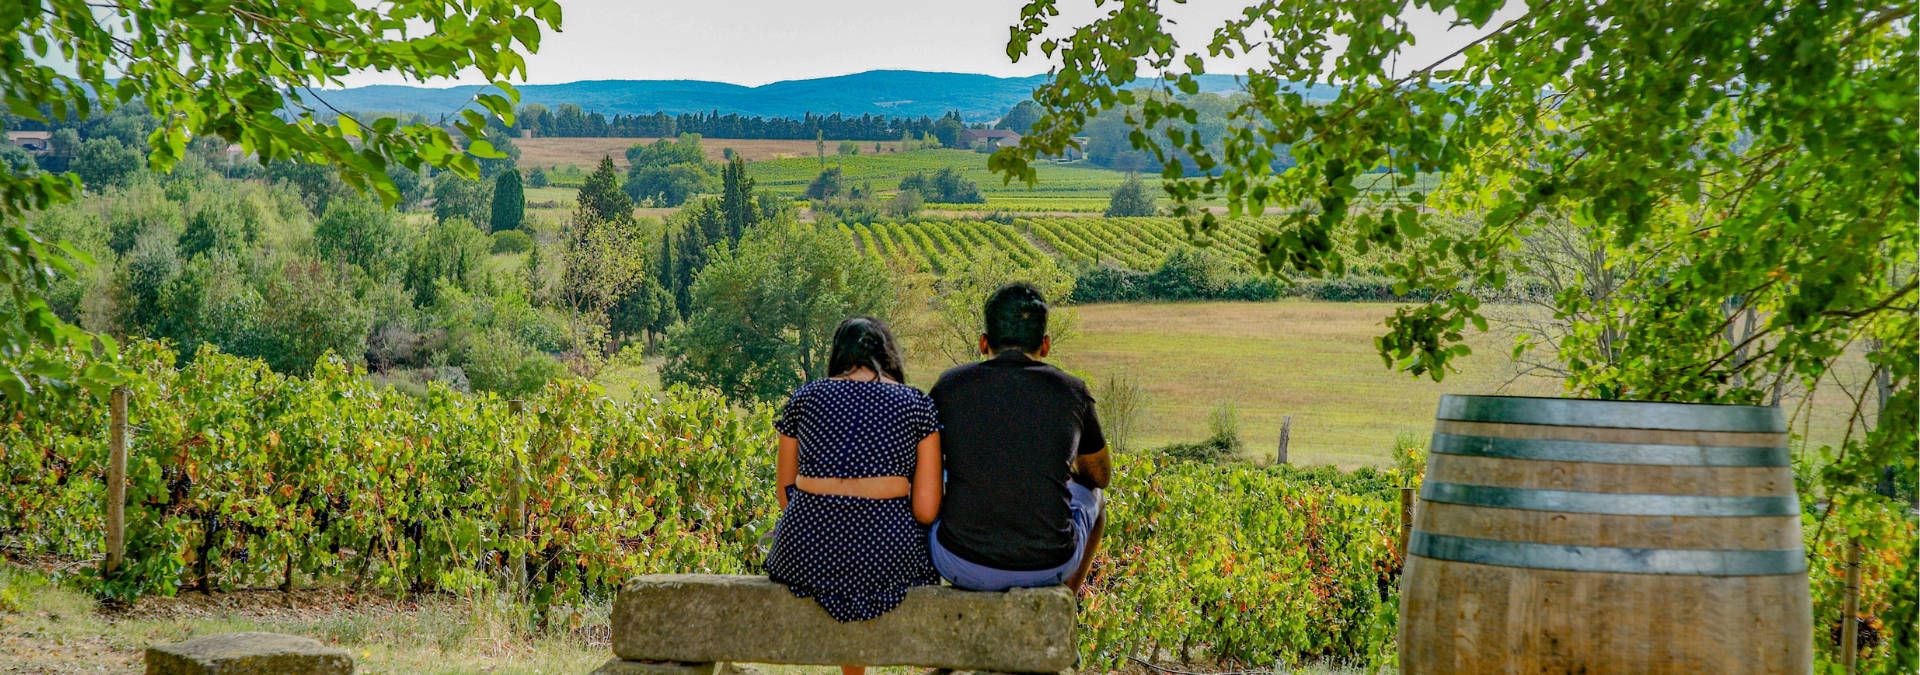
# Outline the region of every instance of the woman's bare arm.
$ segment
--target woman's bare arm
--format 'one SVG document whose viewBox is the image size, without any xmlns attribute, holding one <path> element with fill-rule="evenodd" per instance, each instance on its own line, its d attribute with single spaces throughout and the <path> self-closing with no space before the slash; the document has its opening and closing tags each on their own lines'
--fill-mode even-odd
<svg viewBox="0 0 1920 675">
<path fill-rule="evenodd" d="M 923 525 L 931 525 L 939 515 L 943 491 L 940 433 L 935 432 L 920 441 L 917 448 L 917 461 L 912 483 L 911 506 L 915 519 Z"/>
<path fill-rule="evenodd" d="M 797 439 L 781 434 L 778 438 L 777 446 L 776 483 L 776 499 L 782 511 L 788 506 L 788 487 L 795 484 L 798 472 L 797 447 L 798 443 Z"/>
</svg>

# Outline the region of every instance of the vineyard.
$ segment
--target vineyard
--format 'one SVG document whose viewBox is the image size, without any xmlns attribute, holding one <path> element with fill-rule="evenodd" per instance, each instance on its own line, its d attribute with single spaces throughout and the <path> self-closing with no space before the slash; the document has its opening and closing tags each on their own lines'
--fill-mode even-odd
<svg viewBox="0 0 1920 675">
<path fill-rule="evenodd" d="M 1273 230 L 1279 222 L 1272 218 L 1247 218 L 1224 220 L 1217 232 L 1190 238 L 1180 218 L 1166 217 L 1109 218 L 1097 216 L 1017 217 L 1010 225 L 990 220 L 928 217 L 901 221 L 843 224 L 838 227 L 852 235 L 862 251 L 882 257 L 908 259 L 935 273 L 943 273 L 961 260 L 984 248 L 998 248 L 1023 265 L 1047 256 L 1065 268 L 1109 266 L 1136 271 L 1150 271 L 1159 267 L 1172 252 L 1204 247 L 1217 252 L 1232 265 L 1248 273 L 1257 254 L 1259 235 Z M 1368 273 L 1373 267 L 1364 263 L 1355 267 L 1355 272 Z"/>
<path fill-rule="evenodd" d="M 497 396 L 460 394 L 434 385 L 421 397 L 378 385 L 334 359 L 325 360 L 308 379 L 276 375 L 261 363 L 204 350 L 181 369 L 163 346 L 130 344 L 133 441 L 129 464 L 127 566 L 104 580 L 85 571 L 81 581 L 102 595 L 122 598 L 182 591 L 343 584 L 402 594 L 497 589 L 519 559 L 536 603 L 605 602 L 622 579 L 651 572 L 755 573 L 774 519 L 770 418 L 764 410 L 741 412 L 714 395 L 675 389 L 631 404 L 614 403 L 589 384 L 553 383 L 520 411 Z M 1393 658 L 1398 569 L 1398 487 L 1419 481 L 1421 453 L 1415 448 L 1385 471 L 1209 464 L 1136 454 L 1118 456 L 1106 546 L 1081 613 L 1082 655 L 1090 669 L 1116 669 L 1136 658 L 1262 665 L 1325 663 L 1388 665 Z M 40 398 L 12 414 L 0 434 L 0 549 L 97 561 L 102 543 L 107 407 L 86 393 Z M 1886 645 L 1868 651 L 1870 669 L 1893 670 L 1914 639 L 1897 614 L 1914 591 L 1913 569 L 1901 559 L 1915 544 L 1914 521 L 1894 512 L 1871 522 L 1823 522 L 1812 509 L 1806 515 L 1818 627 L 1838 624 L 1841 541 L 1848 531 L 1874 531 L 1878 548 L 1866 555 L 1863 614 Z M 512 517 L 516 494 L 527 495 L 520 518 Z M 1823 663 L 1833 655 L 1832 640 L 1820 639 Z"/>
</svg>

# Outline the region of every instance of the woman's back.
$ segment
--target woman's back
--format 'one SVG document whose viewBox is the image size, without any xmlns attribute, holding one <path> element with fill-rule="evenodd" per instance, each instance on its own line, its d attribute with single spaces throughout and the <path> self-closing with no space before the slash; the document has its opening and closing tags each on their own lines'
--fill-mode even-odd
<svg viewBox="0 0 1920 675">
<path fill-rule="evenodd" d="M 824 379 L 805 384 L 795 391 L 775 430 L 798 440 L 799 476 L 823 478 L 911 477 L 915 464 L 917 443 L 938 428 L 931 398 L 914 388 L 892 382 Z"/>
<path fill-rule="evenodd" d="M 794 392 L 775 425 L 785 443 L 793 443 L 798 483 L 784 486 L 787 501 L 765 566 L 770 576 L 800 596 L 814 598 L 835 620 L 858 621 L 878 617 L 903 601 L 907 587 L 938 583 L 929 554 L 926 526 L 917 520 L 909 496 L 870 497 L 810 493 L 799 486 L 826 481 L 872 483 L 873 479 L 900 480 L 902 486 L 915 479 L 921 444 L 938 431 L 937 416 L 930 397 L 908 386 L 879 380 L 827 379 L 806 383 Z M 937 489 L 937 465 L 930 465 L 931 479 Z M 937 446 L 928 446 L 932 457 L 937 461 Z"/>
</svg>

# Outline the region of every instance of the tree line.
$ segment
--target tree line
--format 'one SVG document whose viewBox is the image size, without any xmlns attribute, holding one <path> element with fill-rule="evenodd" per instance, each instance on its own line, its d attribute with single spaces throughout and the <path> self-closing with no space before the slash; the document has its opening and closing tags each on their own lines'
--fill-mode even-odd
<svg viewBox="0 0 1920 675">
<path fill-rule="evenodd" d="M 808 113 L 799 118 L 752 116 L 718 112 L 670 114 L 666 113 L 605 115 L 599 112 L 587 111 L 577 104 L 563 103 L 553 107 L 532 103 L 520 107 L 512 129 L 516 131 L 530 131 L 537 136 L 566 137 L 648 137 L 671 138 L 686 134 L 728 139 L 843 140 L 897 140 L 904 136 L 918 138 L 932 133 L 943 120 L 960 121 L 958 111 L 939 117 L 897 117 L 868 114 L 853 116 L 836 113 L 823 115 Z"/>
</svg>

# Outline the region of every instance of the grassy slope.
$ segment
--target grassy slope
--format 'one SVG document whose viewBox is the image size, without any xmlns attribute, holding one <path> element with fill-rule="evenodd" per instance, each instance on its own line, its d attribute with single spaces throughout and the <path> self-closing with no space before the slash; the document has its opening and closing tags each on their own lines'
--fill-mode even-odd
<svg viewBox="0 0 1920 675">
<path fill-rule="evenodd" d="M 1386 370 L 1371 344 L 1391 304 L 1286 301 L 1269 303 L 1120 304 L 1078 307 L 1079 333 L 1062 344 L 1053 359 L 1063 367 L 1095 381 L 1114 373 L 1129 374 L 1149 392 L 1150 402 L 1135 445 L 1151 447 L 1206 437 L 1208 413 L 1220 403 L 1234 403 L 1249 457 L 1271 459 L 1283 416 L 1292 415 L 1290 458 L 1296 464 L 1382 465 L 1391 463 L 1389 452 L 1398 434 L 1427 435 L 1440 393 L 1482 393 L 1497 388 L 1511 373 L 1495 337 L 1476 339 L 1478 352 L 1442 384 Z M 944 363 L 919 363 L 914 378 L 931 380 Z M 1551 393 L 1546 383 L 1533 382 L 1513 387 L 1525 393 Z"/>
</svg>

